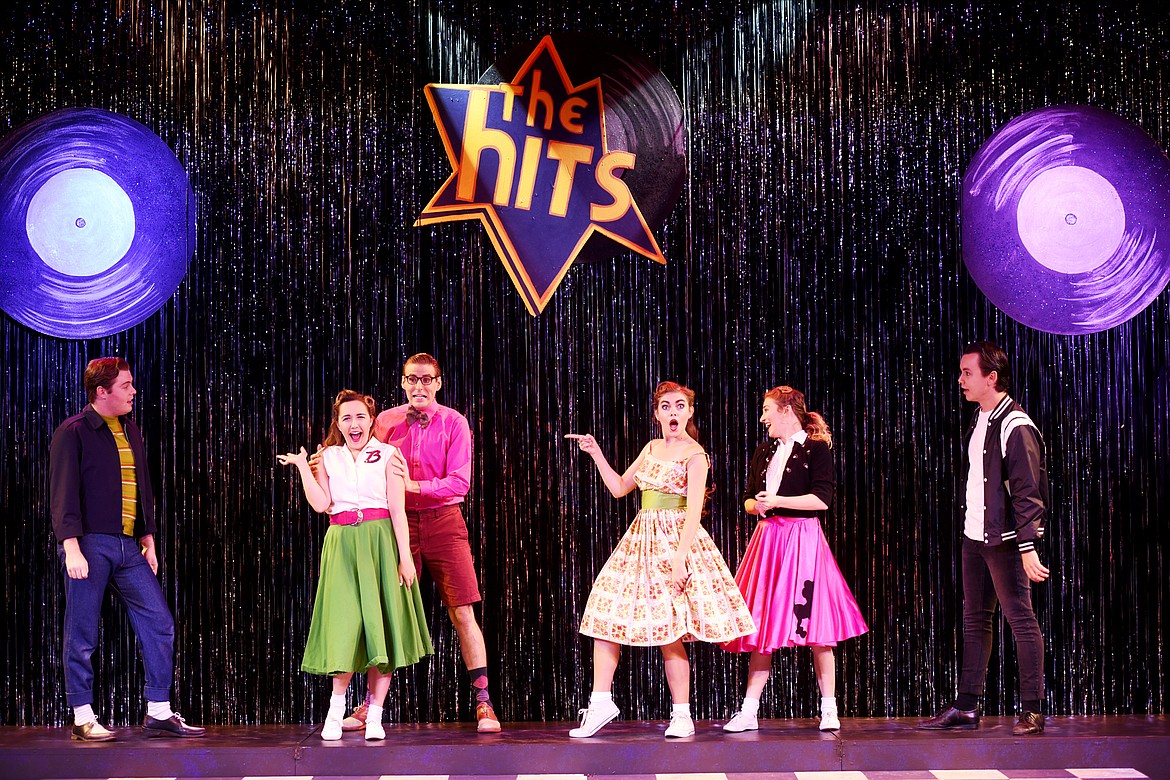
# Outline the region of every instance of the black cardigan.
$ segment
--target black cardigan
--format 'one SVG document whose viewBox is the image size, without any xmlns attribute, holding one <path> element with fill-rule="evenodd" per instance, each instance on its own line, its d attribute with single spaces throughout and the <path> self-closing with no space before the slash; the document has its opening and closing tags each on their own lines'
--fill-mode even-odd
<svg viewBox="0 0 1170 780">
<path fill-rule="evenodd" d="M 790 496 L 813 494 L 830 506 L 835 490 L 835 474 L 830 447 L 823 441 L 806 438 L 803 443 L 795 443 L 777 491 L 777 495 Z M 757 447 L 750 462 L 747 485 L 743 495 L 743 501 L 754 497 L 759 492 L 765 489 L 767 467 L 779 445 L 779 438 L 768 440 Z M 823 511 L 778 508 L 769 511 L 766 516 L 807 517 L 818 517 L 823 515 Z"/>
</svg>

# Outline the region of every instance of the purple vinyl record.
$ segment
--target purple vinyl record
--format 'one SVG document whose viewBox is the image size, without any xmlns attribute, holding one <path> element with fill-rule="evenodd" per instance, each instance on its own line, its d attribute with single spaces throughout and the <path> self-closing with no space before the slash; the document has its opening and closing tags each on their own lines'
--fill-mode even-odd
<svg viewBox="0 0 1170 780">
<path fill-rule="evenodd" d="M 1110 112 L 1087 106 L 1056 106 L 1032 111 L 1009 122 L 982 146 L 964 175 L 961 210 L 963 260 L 977 285 L 996 306 L 1021 323 L 1050 333 L 1077 334 L 1099 332 L 1127 321 L 1147 307 L 1170 282 L 1170 257 L 1167 253 L 1170 223 L 1170 161 L 1150 136 L 1134 124 Z"/>
<path fill-rule="evenodd" d="M 196 240 L 195 200 L 185 171 L 174 153 L 159 137 L 134 120 L 99 108 L 57 110 L 28 122 L 0 140 L 0 306 L 15 319 L 40 332 L 64 338 L 95 338 L 123 331 L 147 319 L 172 296 L 184 277 Z"/>
</svg>

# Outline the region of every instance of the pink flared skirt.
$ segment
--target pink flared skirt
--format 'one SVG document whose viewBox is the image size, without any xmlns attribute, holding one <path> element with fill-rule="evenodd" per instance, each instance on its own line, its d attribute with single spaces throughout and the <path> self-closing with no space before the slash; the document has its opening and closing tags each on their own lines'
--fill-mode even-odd
<svg viewBox="0 0 1170 780">
<path fill-rule="evenodd" d="M 757 632 L 720 644 L 727 651 L 770 653 L 781 647 L 802 646 L 830 646 L 868 631 L 868 627 L 855 600 L 836 563 L 817 518 L 768 517 L 759 521 L 735 577 L 757 628 Z"/>
</svg>

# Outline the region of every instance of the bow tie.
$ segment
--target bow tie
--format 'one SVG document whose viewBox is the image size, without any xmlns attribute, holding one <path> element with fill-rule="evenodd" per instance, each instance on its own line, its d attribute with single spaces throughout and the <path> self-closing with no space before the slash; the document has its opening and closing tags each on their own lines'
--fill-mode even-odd
<svg viewBox="0 0 1170 780">
<path fill-rule="evenodd" d="M 426 428 L 431 420 L 431 418 L 425 413 L 412 408 L 406 414 L 407 425 L 416 424 L 421 428 Z"/>
</svg>

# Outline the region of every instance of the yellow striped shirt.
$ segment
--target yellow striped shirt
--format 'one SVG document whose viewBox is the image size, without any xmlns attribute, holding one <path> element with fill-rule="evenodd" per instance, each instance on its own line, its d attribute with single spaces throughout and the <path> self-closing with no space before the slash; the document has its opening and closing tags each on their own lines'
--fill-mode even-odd
<svg viewBox="0 0 1170 780">
<path fill-rule="evenodd" d="M 122 523 L 123 533 L 128 536 L 134 537 L 137 508 L 137 492 L 136 469 L 134 455 L 119 419 L 115 417 L 111 417 L 103 417 L 113 434 L 117 445 L 122 478 Z"/>
</svg>

